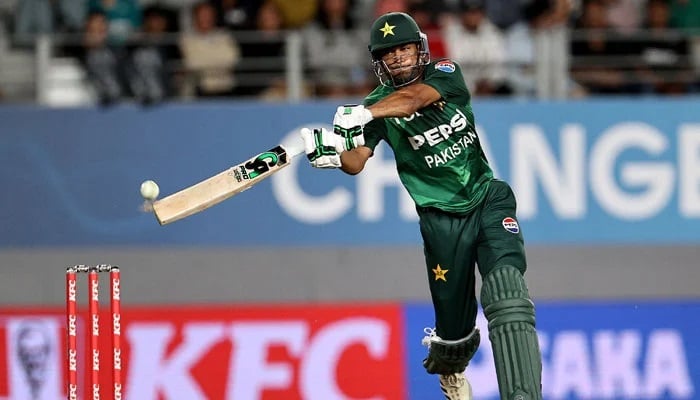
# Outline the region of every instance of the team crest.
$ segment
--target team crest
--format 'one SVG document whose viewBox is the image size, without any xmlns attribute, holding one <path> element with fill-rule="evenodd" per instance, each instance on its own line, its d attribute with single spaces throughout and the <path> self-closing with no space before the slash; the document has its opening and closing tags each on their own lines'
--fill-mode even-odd
<svg viewBox="0 0 700 400">
<path fill-rule="evenodd" d="M 449 73 L 453 73 L 456 69 L 454 63 L 448 60 L 444 60 L 437 62 L 435 65 L 435 69 L 436 69 L 443 72 Z"/>
<path fill-rule="evenodd" d="M 519 233 L 519 225 L 517 221 L 513 218 L 511 217 L 507 217 L 503 219 L 502 224 L 505 230 L 506 230 L 511 233 L 515 234 Z"/>
<path fill-rule="evenodd" d="M 396 26 L 394 25 L 389 25 L 388 21 L 386 21 L 384 25 L 380 30 L 383 34 L 383 37 L 386 37 L 388 35 L 394 36 L 395 34 L 393 30 Z"/>
<path fill-rule="evenodd" d="M 438 264 L 435 269 L 432 269 L 435 275 L 435 281 L 440 280 L 447 282 L 446 275 L 446 273 L 450 270 L 444 269 L 443 270 L 439 264 Z"/>
</svg>

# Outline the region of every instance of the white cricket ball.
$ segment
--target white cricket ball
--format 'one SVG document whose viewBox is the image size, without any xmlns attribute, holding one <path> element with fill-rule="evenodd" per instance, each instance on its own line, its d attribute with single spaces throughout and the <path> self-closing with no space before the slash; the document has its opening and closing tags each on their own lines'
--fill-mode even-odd
<svg viewBox="0 0 700 400">
<path fill-rule="evenodd" d="M 143 198 L 151 201 L 156 199 L 159 194 L 159 188 L 157 184 L 152 180 L 146 180 L 141 184 L 140 188 L 140 192 Z"/>
</svg>

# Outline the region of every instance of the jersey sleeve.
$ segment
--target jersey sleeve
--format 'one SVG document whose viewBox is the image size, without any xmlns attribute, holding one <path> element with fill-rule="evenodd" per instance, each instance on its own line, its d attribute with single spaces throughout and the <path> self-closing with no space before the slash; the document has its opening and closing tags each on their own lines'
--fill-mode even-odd
<svg viewBox="0 0 700 400">
<path fill-rule="evenodd" d="M 465 82 L 459 65 L 453 61 L 448 59 L 443 59 L 429 64 L 426 68 L 424 83 L 432 87 L 439 92 L 442 98 L 446 101 L 461 104 L 468 104 L 471 96 Z"/>
<path fill-rule="evenodd" d="M 365 146 L 369 148 L 373 151 L 384 136 L 386 129 L 385 121 L 382 119 L 376 119 L 371 121 L 365 125 L 363 133 L 365 140 Z"/>
<path fill-rule="evenodd" d="M 373 151 L 381 140 L 385 137 L 386 129 L 386 125 L 384 119 L 375 119 L 366 124 L 363 131 L 363 134 L 365 138 L 365 146 L 369 148 Z M 384 88 L 378 87 L 364 99 L 362 104 L 367 107 L 375 103 L 387 95 Z"/>
</svg>

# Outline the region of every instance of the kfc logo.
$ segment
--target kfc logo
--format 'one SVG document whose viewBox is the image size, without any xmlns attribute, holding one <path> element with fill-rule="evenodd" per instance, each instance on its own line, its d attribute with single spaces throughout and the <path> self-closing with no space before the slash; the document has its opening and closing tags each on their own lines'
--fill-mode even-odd
<svg viewBox="0 0 700 400">
<path fill-rule="evenodd" d="M 90 285 L 91 295 L 91 300 L 95 302 L 99 301 L 99 287 L 97 281 L 93 282 L 92 281 Z"/>
<path fill-rule="evenodd" d="M 99 371 L 100 369 L 100 351 L 97 349 L 93 349 L 92 354 L 92 367 L 93 371 Z"/>
<path fill-rule="evenodd" d="M 68 362 L 69 367 L 69 371 L 77 371 L 77 352 L 74 350 L 69 350 L 68 352 L 69 364 Z"/>
<path fill-rule="evenodd" d="M 74 337 L 78 336 L 77 335 L 77 316 L 75 315 L 69 315 L 68 318 L 68 335 Z"/>
<path fill-rule="evenodd" d="M 297 319 L 248 320 L 229 322 L 189 322 L 183 325 L 180 334 L 181 340 L 173 347 L 173 341 L 178 332 L 172 323 L 130 324 L 127 333 L 130 349 L 129 365 L 125 398 L 186 398 L 192 400 L 213 398 L 243 400 L 260 400 L 276 398 L 302 398 L 306 400 L 353 399 L 390 399 L 405 398 L 398 325 L 381 318 L 362 316 L 334 320 L 321 326 L 308 317 Z M 226 376 L 226 383 L 223 392 L 212 391 L 213 382 L 217 377 Z M 195 374 L 196 370 L 208 370 L 207 375 Z"/>
<path fill-rule="evenodd" d="M 113 277 L 112 282 L 112 299 L 115 300 L 120 300 L 120 280 Z"/>
<path fill-rule="evenodd" d="M 115 383 L 114 386 L 114 400 L 122 400 L 122 385 L 118 383 Z"/>
<path fill-rule="evenodd" d="M 8 330 L 6 350 L 0 347 L 0 354 L 13 360 L 5 372 L 11 385 L 0 389 L 0 399 L 36 398 L 42 400 L 89 398 L 115 390 L 114 399 L 180 399 L 263 400 L 286 399 L 327 400 L 393 400 L 406 398 L 402 315 L 398 306 L 313 306 L 211 308 L 163 309 L 130 309 L 128 320 L 112 319 L 123 339 L 120 347 L 108 350 L 112 357 L 111 369 L 123 373 L 124 381 L 112 382 L 107 378 L 109 371 L 94 385 L 89 383 L 89 374 L 100 369 L 100 349 L 93 349 L 87 341 L 79 351 L 63 351 L 60 337 L 70 331 L 59 310 L 44 330 L 27 330 L 23 320 L 17 319 Z M 92 331 L 92 324 L 76 325 L 77 337 L 86 338 Z M 65 374 L 77 374 L 84 384 L 79 387 L 67 385 Z"/>
<path fill-rule="evenodd" d="M 91 323 L 92 335 L 97 336 L 99 336 L 99 315 L 97 314 L 92 314 L 91 319 L 92 325 Z"/>
<path fill-rule="evenodd" d="M 47 313 L 33 315 L 23 312 L 14 314 L 0 311 L 0 399 L 15 400 L 25 399 L 38 400 L 53 400 L 61 398 L 78 398 L 77 387 L 64 387 L 63 372 L 74 373 L 77 369 L 77 354 L 71 352 L 61 353 L 61 338 L 69 339 L 63 335 L 69 331 L 65 318 L 51 316 Z"/>
<path fill-rule="evenodd" d="M 121 351 L 120 349 L 114 349 L 113 352 L 113 368 L 115 371 L 119 371 L 123 368 L 120 367 L 122 366 Z"/>
<path fill-rule="evenodd" d="M 68 280 L 68 300 L 72 302 L 76 302 L 77 298 L 77 289 L 76 287 L 77 283 L 75 279 L 72 279 Z"/>
<path fill-rule="evenodd" d="M 113 335 L 121 335 L 121 315 L 116 313 L 115 312 L 112 316 L 113 327 Z"/>
<path fill-rule="evenodd" d="M 68 399 L 71 400 L 77 400 L 78 398 L 78 390 L 77 385 L 73 384 L 70 384 L 69 387 Z"/>
</svg>

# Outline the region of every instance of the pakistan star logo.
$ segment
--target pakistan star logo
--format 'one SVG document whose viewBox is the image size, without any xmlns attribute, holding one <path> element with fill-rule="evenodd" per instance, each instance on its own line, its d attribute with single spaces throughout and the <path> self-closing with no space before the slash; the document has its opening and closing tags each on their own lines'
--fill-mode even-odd
<svg viewBox="0 0 700 400">
<path fill-rule="evenodd" d="M 383 32 L 383 37 L 385 37 L 388 35 L 394 35 L 393 28 L 397 27 L 393 25 L 389 25 L 387 21 L 383 27 L 379 30 Z"/>
<path fill-rule="evenodd" d="M 440 100 L 433 103 L 431 104 L 434 106 L 438 108 L 442 111 L 444 108 L 446 104 L 446 101 L 442 100 Z"/>
<path fill-rule="evenodd" d="M 442 280 L 446 282 L 446 273 L 449 271 L 446 269 L 443 270 L 439 264 L 438 264 L 436 268 L 431 270 L 434 272 L 435 276 L 435 280 Z"/>
</svg>

